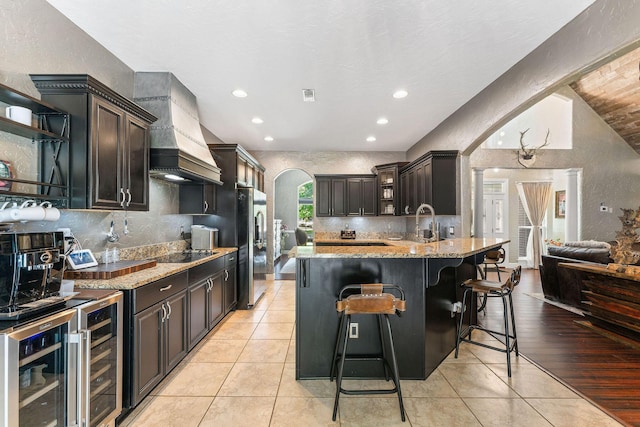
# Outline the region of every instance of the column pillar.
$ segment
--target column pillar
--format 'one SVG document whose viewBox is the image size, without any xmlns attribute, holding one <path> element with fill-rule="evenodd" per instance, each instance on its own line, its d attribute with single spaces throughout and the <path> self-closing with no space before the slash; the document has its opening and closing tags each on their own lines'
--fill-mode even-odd
<svg viewBox="0 0 640 427">
<path fill-rule="evenodd" d="M 483 180 L 483 169 L 477 168 L 473 168 L 474 184 L 474 199 L 473 222 L 474 237 L 479 238 L 484 237 L 483 222 L 483 193 L 484 189 Z"/>
<path fill-rule="evenodd" d="M 578 192 L 578 169 L 568 169 L 566 172 L 567 177 L 566 200 L 565 227 L 565 241 L 575 241 L 579 240 L 579 215 Z"/>
</svg>

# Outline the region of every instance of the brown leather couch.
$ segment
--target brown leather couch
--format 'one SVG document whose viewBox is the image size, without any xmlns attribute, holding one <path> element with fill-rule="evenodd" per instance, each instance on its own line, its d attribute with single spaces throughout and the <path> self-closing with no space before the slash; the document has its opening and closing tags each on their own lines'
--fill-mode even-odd
<svg viewBox="0 0 640 427">
<path fill-rule="evenodd" d="M 583 263 L 603 265 L 613 262 L 609 255 L 609 249 L 605 248 L 585 248 L 587 247 L 550 246 L 548 249 L 548 255 L 542 255 L 542 265 L 540 269 L 541 279 L 544 296 L 549 299 L 567 304 L 576 307 L 581 307 L 583 285 L 576 270 L 558 267 L 558 263 Z"/>
</svg>

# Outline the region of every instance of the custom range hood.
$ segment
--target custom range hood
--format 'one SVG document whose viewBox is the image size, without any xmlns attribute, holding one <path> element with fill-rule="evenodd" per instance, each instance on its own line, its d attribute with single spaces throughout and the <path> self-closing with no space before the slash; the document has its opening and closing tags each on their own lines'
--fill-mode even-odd
<svg viewBox="0 0 640 427">
<path fill-rule="evenodd" d="M 207 146 L 201 130 L 198 116 L 196 98 L 171 72 L 136 72 L 134 80 L 134 102 L 159 118 L 150 128 L 151 141 L 150 162 L 151 176 L 177 183 L 200 182 L 221 184 L 221 171 L 215 162 Z"/>
</svg>

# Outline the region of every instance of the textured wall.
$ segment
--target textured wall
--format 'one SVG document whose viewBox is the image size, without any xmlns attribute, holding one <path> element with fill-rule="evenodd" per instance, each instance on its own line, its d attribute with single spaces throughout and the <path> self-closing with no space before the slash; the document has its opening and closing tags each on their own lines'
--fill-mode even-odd
<svg viewBox="0 0 640 427">
<path fill-rule="evenodd" d="M 582 239 L 613 240 L 615 233 L 621 226 L 618 216 L 621 208 L 637 208 L 640 204 L 640 158 L 636 152 L 616 133 L 569 87 L 563 87 L 559 93 L 573 100 L 573 150 L 543 150 L 535 164 L 535 168 L 550 169 L 582 169 L 581 189 L 581 227 L 579 231 Z M 513 168 L 517 166 L 514 150 L 488 150 L 478 148 L 470 156 L 470 167 L 485 168 Z M 613 213 L 601 213 L 599 207 L 601 202 L 613 209 Z"/>
<path fill-rule="evenodd" d="M 89 74 L 126 97 L 132 98 L 134 72 L 43 0 L 0 0 L 0 82 L 37 98 L 41 97 L 29 78 L 29 73 L 68 73 Z M 123 236 L 124 213 L 62 210 L 61 219 L 56 223 L 38 222 L 14 225 L 16 230 L 50 230 L 59 227 L 70 227 L 83 246 L 99 252 L 105 248 L 106 242 L 105 237 L 112 219 L 116 222 L 116 230 L 121 236 L 118 247 L 129 247 L 178 240 L 180 225 L 188 229 L 192 222 L 192 217 L 178 214 L 178 186 L 151 179 L 150 188 L 150 211 L 140 213 L 130 212 L 128 216 L 130 235 Z M 14 158 L 16 169 L 22 176 L 29 176 L 36 169 L 35 144 L 28 140 L 0 133 L 0 152 L 3 159 Z"/>
</svg>

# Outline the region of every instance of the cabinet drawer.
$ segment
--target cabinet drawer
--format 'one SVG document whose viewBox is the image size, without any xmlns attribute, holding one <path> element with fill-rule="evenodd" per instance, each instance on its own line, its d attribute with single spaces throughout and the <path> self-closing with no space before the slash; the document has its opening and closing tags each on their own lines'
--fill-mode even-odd
<svg viewBox="0 0 640 427">
<path fill-rule="evenodd" d="M 225 257 L 220 257 L 215 259 L 204 264 L 199 265 L 189 269 L 189 284 L 194 284 L 213 275 L 216 272 L 224 269 L 225 261 Z"/>
<path fill-rule="evenodd" d="M 237 264 L 237 252 L 233 252 L 235 253 L 228 254 L 224 257 L 225 259 L 225 267 L 229 268 L 230 267 L 235 267 Z"/>
<path fill-rule="evenodd" d="M 142 287 L 138 288 L 133 291 L 134 305 L 134 311 L 137 313 L 153 305 L 182 290 L 186 289 L 188 280 L 187 272 L 184 271 L 156 281 Z"/>
</svg>

